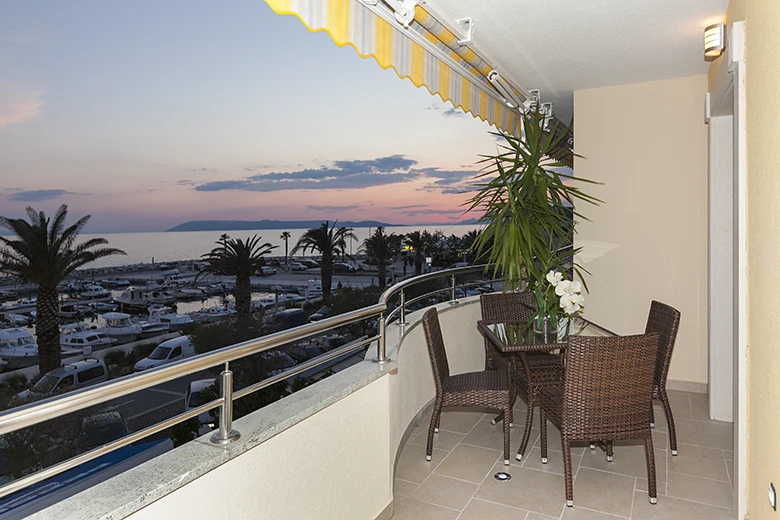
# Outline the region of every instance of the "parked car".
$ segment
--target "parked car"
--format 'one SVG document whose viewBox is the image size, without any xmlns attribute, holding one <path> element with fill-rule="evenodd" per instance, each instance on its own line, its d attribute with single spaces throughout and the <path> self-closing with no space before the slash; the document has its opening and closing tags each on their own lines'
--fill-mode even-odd
<svg viewBox="0 0 780 520">
<path fill-rule="evenodd" d="M 81 428 L 78 441 L 79 452 L 82 453 L 101 446 L 128 435 L 129 431 L 125 421 L 119 411 L 106 411 L 82 418 Z"/>
<path fill-rule="evenodd" d="M 314 321 L 318 321 L 327 318 L 331 317 L 331 309 L 327 306 L 323 306 L 308 318 L 310 322 Z"/>
<path fill-rule="evenodd" d="M 271 267 L 267 266 L 262 266 L 260 271 L 260 275 L 263 276 L 270 276 L 276 274 L 277 274 L 277 270 Z"/>
<path fill-rule="evenodd" d="M 274 316 L 274 318 L 278 324 L 284 328 L 290 328 L 306 324 L 306 315 L 304 310 L 299 308 L 292 308 L 277 312 Z"/>
<path fill-rule="evenodd" d="M 350 264 L 338 262 L 333 264 L 333 273 L 353 273 L 358 271 L 358 268 Z"/>
<path fill-rule="evenodd" d="M 103 382 L 108 379 L 108 371 L 103 361 L 96 359 L 87 359 L 59 367 L 45 374 L 31 389 L 22 392 L 17 396 L 23 399 L 29 397 L 42 398 Z"/>
<path fill-rule="evenodd" d="M 147 358 L 142 359 L 135 364 L 134 371 L 139 372 L 148 369 L 157 367 L 195 355 L 194 347 L 192 346 L 188 336 L 183 336 L 164 341 L 158 345 Z"/>
<path fill-rule="evenodd" d="M 316 261 L 311 259 L 303 259 L 298 262 L 304 265 L 308 267 L 306 268 L 319 268 L 320 264 Z"/>
<path fill-rule="evenodd" d="M 309 268 L 305 265 L 299 262 L 292 262 L 288 264 L 288 266 L 291 271 L 304 271 L 308 269 Z"/>
<path fill-rule="evenodd" d="M 191 381 L 185 394 L 185 411 L 189 411 L 206 403 L 208 401 L 204 396 L 203 391 L 207 388 L 218 385 L 217 379 L 204 379 L 202 380 Z M 216 416 L 212 416 L 211 412 L 203 412 L 197 416 L 201 425 L 216 425 Z"/>
</svg>

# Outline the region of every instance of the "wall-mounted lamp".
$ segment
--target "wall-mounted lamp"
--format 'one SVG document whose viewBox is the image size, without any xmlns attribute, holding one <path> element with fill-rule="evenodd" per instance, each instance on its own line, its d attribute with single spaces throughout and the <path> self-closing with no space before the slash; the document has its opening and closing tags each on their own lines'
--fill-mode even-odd
<svg viewBox="0 0 780 520">
<path fill-rule="evenodd" d="M 715 58 L 721 55 L 725 48 L 726 43 L 725 24 L 723 23 L 718 23 L 706 27 L 704 31 L 704 51 L 705 57 Z"/>
</svg>

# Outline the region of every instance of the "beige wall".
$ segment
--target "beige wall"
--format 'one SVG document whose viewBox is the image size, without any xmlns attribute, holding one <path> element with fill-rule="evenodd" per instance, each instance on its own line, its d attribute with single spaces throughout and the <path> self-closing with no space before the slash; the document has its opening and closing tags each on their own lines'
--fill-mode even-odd
<svg viewBox="0 0 780 520">
<path fill-rule="evenodd" d="M 780 325 L 776 310 L 776 287 L 780 286 L 780 271 L 777 263 L 780 258 L 780 132 L 780 34 L 780 2 L 772 0 L 732 0 L 727 13 L 727 24 L 741 20 L 746 22 L 746 56 L 745 60 L 747 161 L 748 313 L 748 513 L 751 520 L 777 518 L 779 514 L 772 510 L 766 498 L 770 481 L 780 490 L 780 448 L 777 443 L 780 421 L 777 405 L 780 400 Z M 716 63 L 710 68 L 710 78 L 714 79 Z"/>
<path fill-rule="evenodd" d="M 702 392 L 707 381 L 708 340 L 707 307 L 708 246 L 707 242 L 708 224 L 707 130 L 704 121 L 704 99 L 707 89 L 707 75 L 670 80 L 578 91 L 574 93 L 575 151 L 586 158 L 575 158 L 575 175 L 602 182 L 603 186 L 587 187 L 588 192 L 606 202 L 599 207 L 579 206 L 579 210 L 592 220 L 579 223 L 576 244 L 583 247 L 580 262 L 593 274 L 587 278 L 590 291 L 586 301 L 585 316 L 621 334 L 643 332 L 651 300 L 656 299 L 676 307 L 683 314 L 669 376 L 673 380 L 695 383 Z"/>
</svg>

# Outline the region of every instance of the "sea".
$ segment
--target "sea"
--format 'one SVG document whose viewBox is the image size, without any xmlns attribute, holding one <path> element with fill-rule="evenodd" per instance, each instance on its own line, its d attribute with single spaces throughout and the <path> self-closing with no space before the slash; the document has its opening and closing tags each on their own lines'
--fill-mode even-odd
<svg viewBox="0 0 780 520">
<path fill-rule="evenodd" d="M 92 263 L 87 267 L 108 267 L 146 263 L 156 263 L 198 259 L 216 246 L 220 236 L 225 233 L 232 237 L 245 239 L 254 235 L 260 235 L 262 241 L 278 247 L 270 255 L 283 257 L 285 253 L 284 242 L 281 238 L 281 234 L 284 230 L 278 229 L 272 230 L 264 229 L 259 230 L 166 232 L 113 233 L 99 234 L 83 234 L 79 237 L 81 241 L 96 237 L 102 237 L 108 240 L 109 246 L 118 248 L 126 252 L 127 256 L 111 256 Z M 447 236 L 452 235 L 461 236 L 479 227 L 475 225 L 435 225 L 433 226 L 395 226 L 386 228 L 386 232 L 401 234 L 426 230 L 433 232 L 439 230 Z M 363 242 L 376 228 L 353 228 L 357 241 L 349 241 L 347 253 L 356 254 Z M 307 229 L 288 229 L 291 236 L 288 241 L 290 251 L 299 239 Z"/>
</svg>

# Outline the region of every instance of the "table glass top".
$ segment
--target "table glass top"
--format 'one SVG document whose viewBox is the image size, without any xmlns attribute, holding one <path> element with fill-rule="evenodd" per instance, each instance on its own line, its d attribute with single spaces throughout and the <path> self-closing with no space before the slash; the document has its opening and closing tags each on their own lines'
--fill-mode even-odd
<svg viewBox="0 0 780 520">
<path fill-rule="evenodd" d="M 605 337 L 614 336 L 614 333 L 600 326 L 581 317 L 578 316 L 559 325 L 560 334 L 553 331 L 546 334 L 535 331 L 533 325 L 526 322 L 519 322 L 485 323 L 484 325 L 492 332 L 506 345 L 527 345 L 542 344 L 565 343 L 566 339 L 565 326 L 569 327 L 568 336 L 588 336 Z"/>
</svg>

